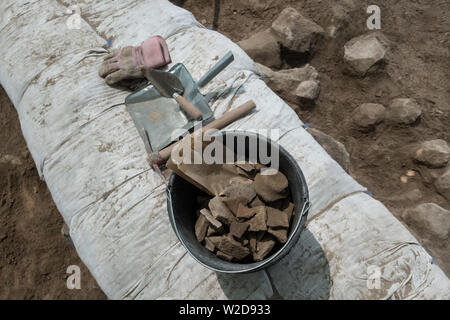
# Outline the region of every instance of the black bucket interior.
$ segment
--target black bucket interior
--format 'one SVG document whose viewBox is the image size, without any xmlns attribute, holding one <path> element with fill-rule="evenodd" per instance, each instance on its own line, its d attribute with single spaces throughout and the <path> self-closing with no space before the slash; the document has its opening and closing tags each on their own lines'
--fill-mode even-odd
<svg viewBox="0 0 450 320">
<path fill-rule="evenodd" d="M 177 175 L 173 173 L 170 179 L 167 194 L 169 217 L 172 225 L 179 239 L 191 255 L 201 264 L 215 271 L 227 273 L 242 273 L 258 271 L 275 263 L 285 256 L 298 240 L 306 222 L 309 206 L 308 190 L 304 176 L 296 161 L 292 157 L 286 150 L 277 144 L 274 144 L 279 155 L 279 170 L 287 177 L 292 201 L 295 207 L 287 242 L 269 256 L 266 257 L 263 261 L 251 263 L 228 262 L 221 259 L 206 249 L 202 244 L 197 241 L 194 230 L 197 217 L 195 212 L 198 207 L 197 200 L 197 195 L 205 195 L 202 191 Z M 274 143 L 265 137 L 254 133 L 239 131 L 226 131 L 221 133 L 225 142 L 229 139 L 243 138 L 245 135 L 245 158 L 248 159 L 249 155 L 249 144 L 255 141 L 263 143 L 268 149 Z M 237 150 L 237 143 L 234 151 L 242 156 L 242 150 Z"/>
</svg>

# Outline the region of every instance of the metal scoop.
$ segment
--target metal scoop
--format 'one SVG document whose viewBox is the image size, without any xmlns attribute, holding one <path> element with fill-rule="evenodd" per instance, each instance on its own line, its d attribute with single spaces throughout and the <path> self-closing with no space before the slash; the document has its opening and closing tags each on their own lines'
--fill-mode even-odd
<svg viewBox="0 0 450 320">
<path fill-rule="evenodd" d="M 145 74 L 146 78 L 150 81 L 162 96 L 175 99 L 183 109 L 185 111 L 195 120 L 200 120 L 202 117 L 202 115 L 198 109 L 182 96 L 184 88 L 180 80 L 173 74 L 168 72 L 152 69 L 146 69 Z"/>
</svg>

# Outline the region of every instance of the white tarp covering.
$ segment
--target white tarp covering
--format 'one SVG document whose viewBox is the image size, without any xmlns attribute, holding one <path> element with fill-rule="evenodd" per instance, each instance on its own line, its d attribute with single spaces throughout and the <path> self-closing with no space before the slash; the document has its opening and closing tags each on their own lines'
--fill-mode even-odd
<svg viewBox="0 0 450 320">
<path fill-rule="evenodd" d="M 71 1 L 41 0 L 3 0 L 0 4 L 0 81 L 16 107 L 26 141 L 41 175 L 45 179 L 57 206 L 70 228 L 71 236 L 79 254 L 110 299 L 170 299 L 174 298 L 251 299 L 281 298 L 288 299 L 328 299 L 405 298 L 450 299 L 450 281 L 408 231 L 382 204 L 362 192 L 366 190 L 343 171 L 303 128 L 296 114 L 257 77 L 254 64 L 242 50 L 223 35 L 203 28 L 190 13 L 164 0 L 130 1 L 77 1 L 72 10 L 81 12 L 79 29 L 69 29 L 67 22 L 74 14 L 66 14 Z M 307 179 L 312 205 L 307 226 L 296 246 L 282 261 L 265 271 L 247 275 L 224 275 L 207 270 L 194 261 L 177 240 L 168 220 L 164 187 L 160 177 L 148 167 L 145 148 L 123 103 L 128 92 L 108 87 L 97 74 L 107 40 L 111 40 L 114 48 L 126 45 L 136 45 L 156 33 L 166 37 L 174 63 L 183 62 L 197 81 L 226 51 L 232 50 L 236 61 L 208 85 L 204 90 L 219 91 L 218 98 L 210 104 L 216 116 L 250 99 L 256 102 L 257 112 L 230 125 L 229 129 L 255 130 L 270 128 L 280 129 L 280 142 L 297 160 Z"/>
</svg>

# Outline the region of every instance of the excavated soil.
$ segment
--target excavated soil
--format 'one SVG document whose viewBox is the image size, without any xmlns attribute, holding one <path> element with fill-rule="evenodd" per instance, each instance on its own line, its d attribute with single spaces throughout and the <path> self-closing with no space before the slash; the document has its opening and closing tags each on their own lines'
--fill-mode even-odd
<svg viewBox="0 0 450 320">
<path fill-rule="evenodd" d="M 429 169 L 413 162 L 408 153 L 414 143 L 434 139 L 443 139 L 450 143 L 450 92 L 448 71 L 450 67 L 450 2 L 446 1 L 408 0 L 397 1 L 389 0 L 367 1 L 353 1 L 355 6 L 334 38 L 327 37 L 325 44 L 312 58 L 296 56 L 291 53 L 282 53 L 283 69 L 301 66 L 308 62 L 320 72 L 321 90 L 320 96 L 313 106 L 301 107 L 290 103 L 302 121 L 308 123 L 343 143 L 351 155 L 350 174 L 360 183 L 368 188 L 376 199 L 382 201 L 401 221 L 400 214 L 406 209 L 425 202 L 433 202 L 449 210 L 450 203 L 436 192 L 429 178 Z M 254 33 L 268 29 L 281 11 L 289 5 L 327 30 L 333 18 L 333 8 L 339 3 L 349 3 L 351 0 L 301 0 L 297 1 L 281 0 L 260 0 L 241 2 L 230 0 L 221 0 L 217 30 L 236 42 L 248 38 Z M 381 31 L 390 41 L 388 61 L 384 71 L 358 79 L 343 73 L 343 49 L 346 42 L 355 37 L 368 32 L 365 20 L 370 16 L 366 12 L 367 6 L 377 4 L 381 10 Z M 361 104 L 367 102 L 380 103 L 387 107 L 391 100 L 400 97 L 415 98 L 424 110 L 420 121 L 411 126 L 394 126 L 383 123 L 370 133 L 362 133 L 355 128 L 351 120 L 352 111 Z M 421 231 L 421 225 L 407 226 L 450 277 L 450 240 L 442 242 Z M 209 28 L 213 24 L 214 10 L 210 0 L 188 0 L 179 2 L 183 7 L 192 12 L 199 21 Z M 405 183 L 399 179 L 411 169 L 417 173 Z M 411 192 L 414 188 L 420 190 L 421 197 Z"/>
<path fill-rule="evenodd" d="M 351 156 L 350 174 L 359 182 L 365 186 L 399 218 L 402 211 L 423 202 L 434 202 L 449 210 L 450 203 L 438 194 L 428 179 L 427 169 L 412 162 L 408 154 L 411 144 L 421 141 L 440 138 L 450 143 L 450 95 L 448 73 L 450 69 L 450 2 L 421 0 L 410 1 L 378 0 L 382 15 L 382 31 L 391 42 L 388 64 L 383 72 L 360 79 L 345 75 L 342 68 L 343 46 L 350 39 L 366 32 L 366 8 L 375 1 L 358 0 L 343 28 L 335 38 L 328 38 L 324 46 L 311 58 L 298 57 L 285 53 L 283 68 L 298 67 L 310 62 L 320 73 L 321 93 L 316 105 L 302 108 L 291 104 L 303 121 L 344 143 Z M 0 299 L 105 299 L 104 295 L 77 255 L 70 239 L 61 235 L 62 219 L 44 182 L 39 179 L 35 166 L 22 136 L 17 114 L 2 88 L 0 94 L 0 156 L 9 155 L 5 161 L 0 161 Z M 285 7 L 292 6 L 327 29 L 332 18 L 332 8 L 338 1 L 326 0 L 278 1 L 274 0 L 239 2 L 232 0 L 222 0 L 217 30 L 237 42 L 267 28 Z M 392 99 L 400 97 L 414 97 L 422 106 L 424 111 L 421 120 L 412 126 L 394 127 L 383 123 L 370 133 L 362 133 L 355 129 L 350 121 L 353 110 L 363 102 L 376 102 L 387 106 Z M 421 226 L 407 226 L 450 277 L 450 243 L 439 241 L 421 231 Z M 174 1 L 194 13 L 198 21 L 209 27 L 212 23 L 214 14 L 211 0 Z M 67 268 L 70 264 L 81 267 L 81 290 L 70 290 L 66 288 Z M 399 179 L 410 169 L 418 173 L 405 184 Z M 414 189 L 420 190 L 421 196 L 410 197 L 408 192 Z M 268 3 L 266 7 L 252 7 L 247 3 Z"/>
<path fill-rule="evenodd" d="M 62 235 L 61 231 L 63 220 L 54 203 L 45 183 L 40 178 L 22 135 L 17 113 L 2 87 L 0 87 L 0 220 L 0 299 L 102 299 L 106 298 L 87 269 L 80 260 L 70 239 Z M 66 285 L 68 276 L 67 268 L 72 265 L 80 266 L 81 289 L 69 290 Z"/>
</svg>

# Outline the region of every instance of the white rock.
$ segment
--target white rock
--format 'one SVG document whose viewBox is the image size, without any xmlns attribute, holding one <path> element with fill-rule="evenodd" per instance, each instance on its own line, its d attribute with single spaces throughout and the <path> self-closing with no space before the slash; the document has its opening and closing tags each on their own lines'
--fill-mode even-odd
<svg viewBox="0 0 450 320">
<path fill-rule="evenodd" d="M 311 20 L 306 18 L 293 8 L 288 7 L 283 10 L 278 17 L 272 24 L 272 30 L 280 43 L 285 47 L 293 51 L 304 53 L 313 53 L 323 41 L 325 32 L 324 32 L 323 28 Z"/>
<path fill-rule="evenodd" d="M 386 51 L 386 44 L 387 42 L 381 33 L 370 33 L 354 38 L 344 45 L 344 60 L 346 64 L 346 71 L 354 75 L 362 77 L 371 72 L 376 71 L 381 64 L 385 61 Z"/>
<path fill-rule="evenodd" d="M 308 128 L 307 130 L 314 138 L 327 152 L 347 173 L 349 171 L 350 161 L 350 156 L 345 147 L 342 143 L 336 140 L 330 136 L 316 129 L 312 128 Z"/>
<path fill-rule="evenodd" d="M 434 184 L 438 192 L 443 196 L 449 201 L 450 201 L 450 168 L 448 168 L 444 173 L 444 174 L 437 179 Z"/>
<path fill-rule="evenodd" d="M 301 82 L 295 91 L 295 95 L 300 98 L 303 99 L 311 100 L 315 100 L 318 98 L 320 91 L 320 83 L 314 80 L 308 80 Z"/>
<path fill-rule="evenodd" d="M 391 103 L 387 110 L 386 118 L 392 122 L 399 124 L 411 124 L 415 122 L 421 116 L 422 112 L 420 105 L 413 99 L 403 98 L 394 99 Z"/>
<path fill-rule="evenodd" d="M 371 129 L 384 120 L 385 116 L 385 112 L 386 110 L 384 106 L 380 104 L 370 103 L 365 103 L 360 106 L 354 110 L 352 118 L 354 123 L 360 128 L 365 129 Z"/>
<path fill-rule="evenodd" d="M 269 87 L 275 92 L 287 101 L 294 103 L 299 103 L 299 97 L 296 95 L 295 90 L 302 82 L 307 81 L 316 81 L 319 85 L 319 75 L 316 69 L 310 65 L 305 66 L 300 68 L 296 68 L 278 71 L 274 71 L 264 66 L 257 64 L 258 69 L 260 74 L 264 74 L 267 76 L 264 80 Z"/>
<path fill-rule="evenodd" d="M 414 208 L 405 210 L 402 216 L 403 220 L 409 225 L 414 228 L 418 231 L 422 231 L 436 237 L 441 240 L 447 240 L 450 232 L 450 211 L 443 208 L 433 203 L 426 203 L 418 205 Z"/>
<path fill-rule="evenodd" d="M 426 165 L 430 167 L 436 168 L 440 168 L 446 166 L 450 159 L 450 149 L 446 141 L 441 139 L 437 139 L 435 140 L 427 141 L 420 144 L 415 151 L 412 157 L 417 161 Z"/>
<path fill-rule="evenodd" d="M 253 60 L 257 62 L 267 66 L 271 68 L 278 68 L 281 66 L 280 47 L 276 39 L 270 29 L 268 29 L 261 32 L 256 33 L 251 37 L 247 39 L 241 41 L 237 43 Z"/>
</svg>

